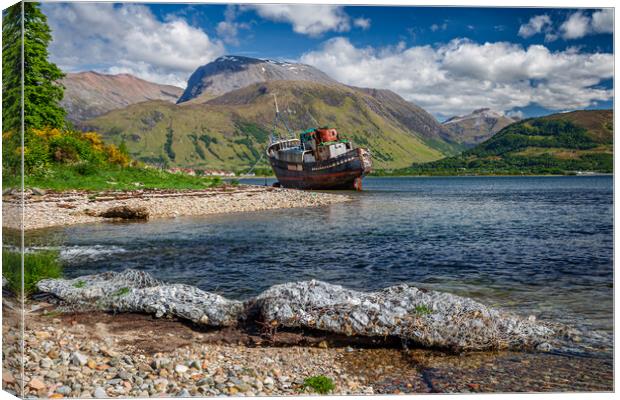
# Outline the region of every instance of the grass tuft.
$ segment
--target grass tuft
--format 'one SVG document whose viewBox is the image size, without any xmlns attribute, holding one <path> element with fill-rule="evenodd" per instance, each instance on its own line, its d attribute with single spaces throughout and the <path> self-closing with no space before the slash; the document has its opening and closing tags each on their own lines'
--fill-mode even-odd
<svg viewBox="0 0 620 400">
<path fill-rule="evenodd" d="M 73 287 L 80 289 L 80 288 L 84 288 L 86 286 L 86 282 L 82 280 L 79 280 L 79 281 L 73 284 Z"/>
<path fill-rule="evenodd" d="M 130 289 L 126 287 L 124 287 L 119 289 L 113 293 L 113 296 L 121 297 L 127 295 L 130 291 Z"/>
<path fill-rule="evenodd" d="M 24 293 L 26 297 L 36 292 L 36 283 L 43 279 L 54 278 L 60 278 L 62 274 L 62 266 L 59 260 L 59 252 L 50 250 L 24 254 Z M 2 256 L 3 276 L 7 279 L 9 288 L 15 295 L 21 295 L 21 253 L 7 250 L 2 250 Z"/>
<path fill-rule="evenodd" d="M 311 389 L 315 392 L 321 394 L 327 394 L 335 389 L 335 385 L 332 379 L 323 375 L 316 375 L 318 376 L 313 376 L 305 379 L 303 386 L 304 390 Z"/>
<path fill-rule="evenodd" d="M 428 307 L 425 305 L 417 305 L 415 308 L 415 313 L 419 315 L 427 315 L 432 313 L 432 310 Z"/>
</svg>

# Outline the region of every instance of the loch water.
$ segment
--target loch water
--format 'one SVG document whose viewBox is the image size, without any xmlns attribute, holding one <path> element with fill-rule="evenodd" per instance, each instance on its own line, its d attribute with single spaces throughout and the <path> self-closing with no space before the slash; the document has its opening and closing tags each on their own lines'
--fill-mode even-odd
<svg viewBox="0 0 620 400">
<path fill-rule="evenodd" d="M 274 284 L 298 280 L 317 279 L 361 290 L 374 290 L 401 283 L 463 295 L 524 315 L 534 314 L 540 319 L 568 323 L 590 329 L 611 332 L 613 328 L 613 179 L 609 176 L 575 176 L 571 177 L 446 177 L 366 178 L 363 192 L 347 192 L 354 201 L 321 208 L 306 208 L 156 220 L 145 223 L 102 223 L 41 230 L 26 233 L 28 247 L 60 247 L 67 277 L 130 268 L 145 270 L 162 280 L 191 284 L 232 298 L 243 299 L 256 294 Z M 272 184 L 271 180 L 256 179 L 242 182 L 261 185 Z"/>
</svg>

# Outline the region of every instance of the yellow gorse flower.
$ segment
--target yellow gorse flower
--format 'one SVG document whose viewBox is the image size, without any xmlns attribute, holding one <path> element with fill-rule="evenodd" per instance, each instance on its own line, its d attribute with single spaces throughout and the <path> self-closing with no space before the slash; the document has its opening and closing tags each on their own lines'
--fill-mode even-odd
<svg viewBox="0 0 620 400">
<path fill-rule="evenodd" d="M 52 128 L 46 127 L 42 129 L 34 129 L 33 127 L 32 131 L 35 135 L 43 139 L 47 140 L 59 137 L 63 135 L 63 134 L 59 129 L 55 128 Z"/>
<path fill-rule="evenodd" d="M 124 167 L 129 165 L 130 160 L 129 157 L 122 153 L 120 151 L 117 146 L 112 144 L 105 147 L 107 155 L 108 161 L 122 166 Z"/>
<path fill-rule="evenodd" d="M 89 141 L 92 145 L 93 149 L 97 150 L 98 151 L 103 151 L 104 149 L 104 145 L 103 141 L 101 137 L 98 133 L 94 132 L 87 132 L 83 134 L 83 137 Z"/>
</svg>

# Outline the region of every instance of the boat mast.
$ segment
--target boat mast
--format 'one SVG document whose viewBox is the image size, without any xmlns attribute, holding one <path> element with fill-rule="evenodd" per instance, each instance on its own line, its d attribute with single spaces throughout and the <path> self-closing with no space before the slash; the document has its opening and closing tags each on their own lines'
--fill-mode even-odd
<svg viewBox="0 0 620 400">
<path fill-rule="evenodd" d="M 273 131 L 271 137 L 271 143 L 284 139 L 284 138 L 279 135 L 279 133 L 276 137 L 276 129 L 278 121 L 281 121 L 289 134 L 290 138 L 294 139 L 295 137 L 294 133 L 289 129 L 288 125 L 285 120 L 280 118 L 279 105 L 278 107 L 277 96 L 275 92 L 271 94 L 273 94 L 276 111 L 274 122 Z"/>
</svg>

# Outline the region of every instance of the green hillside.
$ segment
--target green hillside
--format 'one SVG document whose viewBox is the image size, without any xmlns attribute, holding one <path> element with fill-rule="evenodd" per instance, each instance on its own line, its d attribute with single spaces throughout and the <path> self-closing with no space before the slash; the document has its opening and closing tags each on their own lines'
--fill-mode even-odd
<svg viewBox="0 0 620 400">
<path fill-rule="evenodd" d="M 161 101 L 152 101 L 135 104 L 106 114 L 83 123 L 83 128 L 100 131 L 108 142 L 119 143 L 124 139 L 131 155 L 135 158 L 149 163 L 188 167 L 242 170 L 255 164 L 265 150 L 273 124 L 274 116 L 273 93 L 277 93 L 278 103 L 292 130 L 299 131 L 311 127 L 327 125 L 335 127 L 346 137 L 360 145 L 371 149 L 377 168 L 403 168 L 414 162 L 433 161 L 454 153 L 454 147 L 444 142 L 436 131 L 436 127 L 422 126 L 417 132 L 414 125 L 405 123 L 386 102 L 360 90 L 342 85 L 326 85 L 314 82 L 290 81 L 274 81 L 251 85 L 199 104 L 193 102 L 176 105 Z M 284 134 L 284 127 L 280 125 L 278 131 Z M 266 159 L 260 163 L 267 167 Z M 421 112 L 412 108 L 412 112 Z"/>
<path fill-rule="evenodd" d="M 613 112 L 609 110 L 583 110 L 524 120 L 507 126 L 490 139 L 459 155 L 428 163 L 414 163 L 411 167 L 391 172 L 395 174 L 461 175 L 476 174 L 563 174 L 583 171 L 609 173 L 613 172 Z"/>
</svg>

